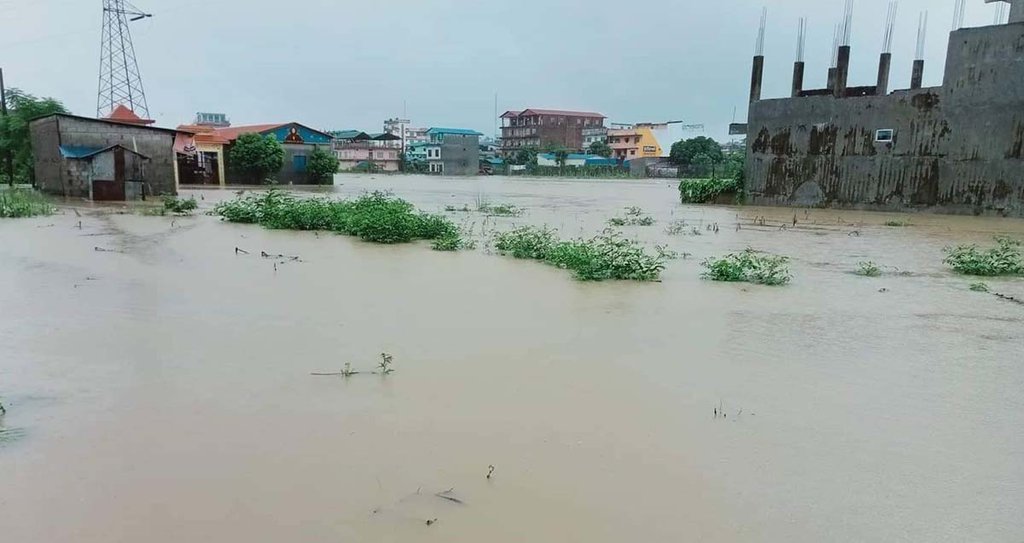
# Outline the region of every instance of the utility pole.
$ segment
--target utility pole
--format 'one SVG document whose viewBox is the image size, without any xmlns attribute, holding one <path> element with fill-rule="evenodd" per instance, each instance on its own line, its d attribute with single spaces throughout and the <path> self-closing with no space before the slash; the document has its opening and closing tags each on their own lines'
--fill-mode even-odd
<svg viewBox="0 0 1024 543">
<path fill-rule="evenodd" d="M 8 137 L 9 131 L 7 120 L 8 116 L 8 112 L 6 92 L 3 75 L 3 69 L 0 67 L 0 115 L 3 119 L 3 125 L 4 139 L 7 143 L 4 154 L 4 160 L 9 184 L 12 188 L 14 185 L 14 177 L 12 151 Z"/>
</svg>

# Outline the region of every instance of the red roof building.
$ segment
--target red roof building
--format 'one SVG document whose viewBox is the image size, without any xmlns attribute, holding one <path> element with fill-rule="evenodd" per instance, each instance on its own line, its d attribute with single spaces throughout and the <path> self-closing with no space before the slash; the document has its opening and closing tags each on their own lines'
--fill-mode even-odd
<svg viewBox="0 0 1024 543">
<path fill-rule="evenodd" d="M 140 118 L 134 111 L 123 104 L 119 104 L 110 114 L 106 119 L 123 123 L 144 126 L 155 124 L 155 120 Z"/>
<path fill-rule="evenodd" d="M 501 151 L 507 156 L 523 148 L 530 148 L 540 150 L 556 147 L 570 151 L 584 151 L 584 131 L 604 127 L 605 116 L 599 113 L 591 112 L 531 108 L 521 111 L 508 111 L 501 116 L 502 126 L 502 138 Z"/>
</svg>

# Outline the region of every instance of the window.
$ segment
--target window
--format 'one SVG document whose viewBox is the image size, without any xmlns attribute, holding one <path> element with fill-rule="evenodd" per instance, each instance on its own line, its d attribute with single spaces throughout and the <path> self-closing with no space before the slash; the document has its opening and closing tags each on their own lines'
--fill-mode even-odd
<svg viewBox="0 0 1024 543">
<path fill-rule="evenodd" d="M 895 131 L 894 129 L 880 129 L 876 131 L 875 138 L 875 142 L 884 143 L 890 143 L 894 141 Z"/>
<path fill-rule="evenodd" d="M 636 149 L 631 149 L 630 151 L 630 155 L 636 155 Z"/>
</svg>

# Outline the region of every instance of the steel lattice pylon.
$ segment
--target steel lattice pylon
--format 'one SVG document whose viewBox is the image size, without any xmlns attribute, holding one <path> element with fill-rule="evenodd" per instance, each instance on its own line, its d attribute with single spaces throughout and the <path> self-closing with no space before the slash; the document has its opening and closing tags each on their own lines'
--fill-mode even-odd
<svg viewBox="0 0 1024 543">
<path fill-rule="evenodd" d="M 104 20 L 102 34 L 99 84 L 97 108 L 97 117 L 107 116 L 119 105 L 123 105 L 131 109 L 137 114 L 145 118 L 150 117 L 130 32 L 129 22 L 151 17 L 124 0 L 103 0 L 103 10 Z"/>
</svg>

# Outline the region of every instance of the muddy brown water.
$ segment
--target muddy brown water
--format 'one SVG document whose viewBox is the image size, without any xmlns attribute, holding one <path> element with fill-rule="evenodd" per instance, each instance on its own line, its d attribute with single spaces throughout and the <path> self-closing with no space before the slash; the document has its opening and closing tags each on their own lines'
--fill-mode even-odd
<svg viewBox="0 0 1024 543">
<path fill-rule="evenodd" d="M 1020 542 L 1024 531 L 1024 307 L 967 289 L 972 280 L 951 275 L 941 263 L 943 246 L 1008 234 L 1024 237 L 1024 221 L 840 211 L 681 206 L 669 183 L 341 176 L 331 192 L 346 196 L 383 187 L 433 212 L 483 201 L 523 206 L 524 217 L 485 220 L 478 214 L 451 214 L 480 235 L 524 223 L 554 225 L 567 235 L 594 234 L 626 205 L 640 206 L 659 220 L 655 227 L 624 229 L 634 237 L 692 255 L 669 264 L 662 283 L 578 283 L 561 270 L 486 253 L 439 254 L 422 245 L 380 247 L 337 235 L 268 231 L 200 215 L 184 218 L 125 215 L 79 203 L 54 217 L 0 221 L 0 396 L 9 409 L 0 438 L 0 540 L 13 542 L 546 541 L 797 541 Z M 782 289 L 701 281 L 701 259 L 750 246 L 791 256 L 795 281 Z M 374 368 L 382 351 L 395 356 L 392 376 L 314 377 L 309 372 Z M 888 272 L 881 278 L 862 278 L 850 273 L 863 260 L 874 260 Z M 1023 297 L 1024 280 L 987 280 L 995 291 Z M 193 191 L 205 210 L 234 191 Z M 688 234 L 669 237 L 663 229 L 672 220 L 686 220 Z M 302 261 L 277 264 L 258 252 L 301 256 Z M 887 220 L 909 220 L 907 228 L 883 227 Z M 450 489 L 460 504 L 434 495 Z"/>
</svg>

